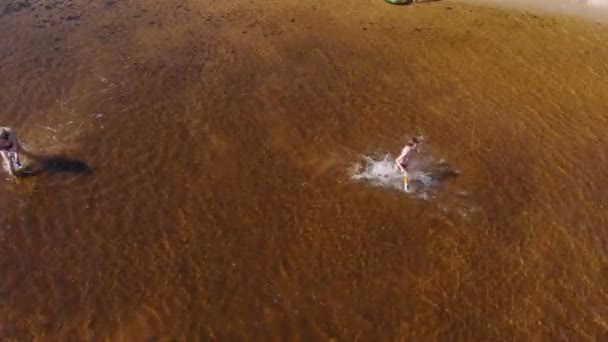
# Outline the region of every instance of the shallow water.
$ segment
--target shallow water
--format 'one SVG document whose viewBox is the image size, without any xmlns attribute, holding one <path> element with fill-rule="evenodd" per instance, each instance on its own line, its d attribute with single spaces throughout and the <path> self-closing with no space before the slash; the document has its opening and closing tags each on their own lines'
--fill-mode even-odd
<svg viewBox="0 0 608 342">
<path fill-rule="evenodd" d="M 200 337 L 204 339 L 439 339 L 462 340 L 531 339 L 601 339 L 608 331 L 607 265 L 608 107 L 607 26 L 567 18 L 492 9 L 445 1 L 402 7 L 367 1 L 341 2 L 252 1 L 246 4 L 210 1 L 177 3 L 166 1 L 0 1 L 0 125 L 14 127 L 27 148 L 39 154 L 85 163 L 93 171 L 90 175 L 68 167 L 19 182 L 0 182 L 0 336 L 8 340 L 138 340 Z M 396 155 L 411 131 L 425 135 L 428 156 L 446 161 L 459 176 L 444 178 L 426 199 L 352 180 L 352 167 L 366 156 Z"/>
</svg>

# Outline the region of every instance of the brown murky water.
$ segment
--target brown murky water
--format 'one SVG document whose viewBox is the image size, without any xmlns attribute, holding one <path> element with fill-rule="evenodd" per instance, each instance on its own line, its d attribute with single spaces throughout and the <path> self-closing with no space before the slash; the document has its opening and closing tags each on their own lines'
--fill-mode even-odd
<svg viewBox="0 0 608 342">
<path fill-rule="evenodd" d="M 608 336 L 608 141 L 605 136 L 608 128 L 608 27 L 569 19 L 473 7 L 446 1 L 407 7 L 389 6 L 380 1 L 314 2 L 279 1 L 223 2 L 32 0 L 0 0 L 0 125 L 14 126 L 26 147 L 38 153 L 59 155 L 88 164 L 93 173 L 56 172 L 0 186 L 0 336 L 6 341 L 81 340 L 286 340 L 522 340 L 601 340 Z M 459 177 L 442 182 L 434 197 L 424 200 L 352 181 L 348 170 L 364 155 L 399 151 L 405 134 L 423 132 L 427 148 L 461 172 Z"/>
</svg>

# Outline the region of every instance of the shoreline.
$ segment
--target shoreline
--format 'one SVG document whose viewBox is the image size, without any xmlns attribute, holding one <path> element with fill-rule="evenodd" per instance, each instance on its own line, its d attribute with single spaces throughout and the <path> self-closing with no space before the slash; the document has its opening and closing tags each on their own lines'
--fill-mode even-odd
<svg viewBox="0 0 608 342">
<path fill-rule="evenodd" d="M 586 21 L 597 22 L 605 25 L 608 24 L 608 0 L 560 0 L 556 1 L 546 0 L 535 1 L 523 0 L 455 0 L 456 2 L 476 6 L 487 6 L 499 9 L 532 12 L 542 15 L 557 16 L 562 16 L 581 19 Z"/>
</svg>

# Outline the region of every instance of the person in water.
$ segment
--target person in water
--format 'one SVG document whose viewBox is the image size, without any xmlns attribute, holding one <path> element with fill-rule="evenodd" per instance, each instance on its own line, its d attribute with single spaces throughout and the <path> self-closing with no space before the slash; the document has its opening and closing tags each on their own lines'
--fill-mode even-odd
<svg viewBox="0 0 608 342">
<path fill-rule="evenodd" d="M 404 146 L 399 156 L 396 158 L 395 163 L 396 168 L 404 174 L 404 190 L 409 192 L 410 191 L 408 171 L 410 153 L 418 147 L 419 141 L 416 137 L 412 137 L 408 143 Z"/>
<path fill-rule="evenodd" d="M 11 132 L 4 128 L 0 128 L 0 150 L 8 151 L 13 152 L 18 152 L 18 145 L 15 134 Z"/>
<path fill-rule="evenodd" d="M 4 128 L 0 128 L 0 151 L 8 152 L 8 158 L 13 162 L 9 163 L 11 173 L 14 175 L 20 174 L 21 172 L 22 165 L 20 161 L 19 154 L 22 151 L 16 137 L 15 133 Z M 16 170 L 15 165 L 17 168 Z"/>
</svg>

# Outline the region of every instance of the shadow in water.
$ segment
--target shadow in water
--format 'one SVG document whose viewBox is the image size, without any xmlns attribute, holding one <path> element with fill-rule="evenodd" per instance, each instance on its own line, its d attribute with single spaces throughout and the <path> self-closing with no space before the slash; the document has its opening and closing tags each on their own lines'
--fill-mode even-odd
<svg viewBox="0 0 608 342">
<path fill-rule="evenodd" d="M 92 170 L 88 164 L 82 161 L 65 157 L 59 156 L 54 156 L 50 157 L 45 157 L 39 158 L 37 162 L 40 172 L 53 173 L 65 173 L 88 174 L 92 173 Z"/>
<path fill-rule="evenodd" d="M 37 175 L 43 173 L 54 174 L 67 173 L 85 175 L 92 174 L 92 169 L 88 164 L 80 160 L 56 155 L 51 156 L 39 155 L 28 155 L 31 159 L 30 165 L 26 166 L 19 172 L 19 176 L 25 177 Z"/>
<path fill-rule="evenodd" d="M 434 163 L 428 166 L 427 171 L 432 175 L 434 179 L 438 181 L 442 181 L 457 177 L 460 175 L 459 172 L 450 167 L 446 162 L 437 162 L 439 163 Z"/>
<path fill-rule="evenodd" d="M 422 173 L 422 182 L 428 185 L 439 185 L 439 184 L 457 177 L 461 175 L 459 172 L 451 167 L 447 162 L 443 161 L 437 161 L 430 159 L 432 160 L 424 160 L 420 161 L 413 166 L 414 172 L 418 172 Z"/>
</svg>

